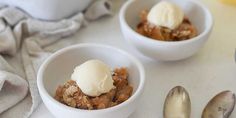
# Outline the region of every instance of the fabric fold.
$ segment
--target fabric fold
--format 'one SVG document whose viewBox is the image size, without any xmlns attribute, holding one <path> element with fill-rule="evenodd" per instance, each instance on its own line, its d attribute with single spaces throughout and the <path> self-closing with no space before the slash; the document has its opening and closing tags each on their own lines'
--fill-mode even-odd
<svg viewBox="0 0 236 118">
<path fill-rule="evenodd" d="M 11 66 L 1 57 L 0 58 L 0 113 L 8 109 L 19 102 L 20 101 L 25 97 L 28 92 L 28 85 L 27 81 L 19 76 L 15 73 L 14 72 Z"/>
</svg>

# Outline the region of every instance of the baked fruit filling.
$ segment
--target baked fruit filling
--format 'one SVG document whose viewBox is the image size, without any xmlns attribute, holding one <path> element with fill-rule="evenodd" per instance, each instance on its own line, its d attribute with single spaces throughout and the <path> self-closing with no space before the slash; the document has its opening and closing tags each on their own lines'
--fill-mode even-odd
<svg viewBox="0 0 236 118">
<path fill-rule="evenodd" d="M 55 99 L 64 104 L 75 108 L 90 110 L 103 109 L 118 105 L 130 98 L 130 97 L 132 94 L 133 90 L 132 86 L 129 85 L 128 78 L 128 72 L 126 68 L 118 68 L 113 71 L 112 78 L 114 81 L 113 85 L 114 83 L 115 88 L 111 90 L 107 93 L 101 94 L 100 96 L 94 97 L 89 96 L 84 94 L 74 80 L 68 80 L 65 84 L 58 87 L 56 91 L 55 98 Z"/>
<path fill-rule="evenodd" d="M 182 23 L 175 29 L 170 29 L 166 27 L 156 26 L 148 22 L 147 18 L 148 12 L 148 10 L 145 10 L 141 12 L 140 15 L 141 22 L 137 25 L 137 32 L 142 35 L 156 40 L 167 41 L 178 41 L 187 40 L 197 36 L 197 32 L 196 28 L 190 21 L 187 17 L 184 17 L 184 19 Z"/>
</svg>

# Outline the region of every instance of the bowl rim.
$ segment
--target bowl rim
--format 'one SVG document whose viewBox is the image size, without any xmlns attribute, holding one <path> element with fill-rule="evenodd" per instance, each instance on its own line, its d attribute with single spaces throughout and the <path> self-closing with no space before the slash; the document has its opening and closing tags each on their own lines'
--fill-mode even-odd
<svg viewBox="0 0 236 118">
<path fill-rule="evenodd" d="M 198 1 L 191 0 L 187 0 L 193 3 L 199 7 L 203 9 L 204 12 L 209 19 L 209 23 L 205 29 L 198 35 L 197 36 L 187 40 L 177 41 L 167 41 L 155 40 L 151 38 L 144 36 L 134 31 L 134 29 L 132 29 L 125 19 L 125 15 L 130 5 L 136 2 L 138 3 L 138 0 L 129 0 L 125 3 L 124 3 L 120 10 L 119 17 L 120 23 L 122 28 L 123 25 L 124 27 L 124 28 L 128 30 L 128 32 L 135 36 L 139 38 L 139 40 L 146 41 L 150 42 L 148 43 L 162 44 L 175 45 L 184 44 L 188 43 L 193 42 L 200 39 L 205 36 L 212 30 L 214 23 L 213 17 L 212 14 L 208 8 L 204 5 Z"/>
<path fill-rule="evenodd" d="M 84 43 L 80 44 L 77 44 L 63 48 L 54 53 L 44 61 L 42 65 L 40 67 L 37 76 L 37 84 L 41 98 L 42 97 L 43 99 L 42 94 L 48 99 L 52 102 L 58 107 L 64 108 L 65 109 L 74 111 L 79 112 L 99 113 L 114 111 L 124 107 L 128 105 L 136 99 L 139 98 L 143 91 L 145 83 L 145 71 L 143 66 L 141 62 L 136 58 L 130 54 L 125 51 L 121 50 L 121 49 L 106 45 L 102 44 L 88 43 Z M 139 81 L 140 81 L 136 90 L 129 99 L 124 102 L 120 104 L 109 108 L 96 110 L 87 110 L 75 108 L 70 107 L 65 105 L 61 103 L 56 100 L 51 96 L 49 94 L 45 88 L 43 82 L 43 77 L 44 71 L 49 63 L 53 61 L 55 58 L 64 53 L 71 50 L 80 48 L 84 48 L 85 47 L 89 47 L 106 48 L 110 50 L 113 50 L 123 54 L 126 56 L 136 65 L 140 75 Z"/>
</svg>

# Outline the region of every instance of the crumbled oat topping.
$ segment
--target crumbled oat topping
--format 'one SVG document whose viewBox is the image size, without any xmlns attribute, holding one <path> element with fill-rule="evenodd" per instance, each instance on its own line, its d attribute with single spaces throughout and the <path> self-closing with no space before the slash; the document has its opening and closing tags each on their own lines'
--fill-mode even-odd
<svg viewBox="0 0 236 118">
<path fill-rule="evenodd" d="M 191 24 L 191 22 L 185 17 L 181 25 L 176 29 L 172 30 L 168 28 L 164 27 L 158 27 L 151 24 L 147 21 L 148 10 L 143 10 L 142 12 L 141 10 L 140 17 L 141 21 L 137 26 L 137 32 L 147 37 L 158 40 L 169 41 L 176 41 L 187 40 L 197 36 L 197 30 L 195 26 Z"/>
<path fill-rule="evenodd" d="M 55 98 L 55 99 L 64 104 L 75 108 L 92 110 L 97 109 L 102 109 L 107 108 L 118 105 L 119 104 L 125 101 L 130 98 L 131 94 L 132 96 L 133 89 L 128 83 L 128 73 L 126 68 L 117 68 L 119 69 L 115 69 L 113 75 L 114 84 L 116 87 L 116 88 L 105 94 L 103 94 L 97 97 L 91 97 L 84 94 L 80 89 L 76 82 L 72 80 L 68 80 L 64 85 L 58 87 L 56 91 Z"/>
</svg>

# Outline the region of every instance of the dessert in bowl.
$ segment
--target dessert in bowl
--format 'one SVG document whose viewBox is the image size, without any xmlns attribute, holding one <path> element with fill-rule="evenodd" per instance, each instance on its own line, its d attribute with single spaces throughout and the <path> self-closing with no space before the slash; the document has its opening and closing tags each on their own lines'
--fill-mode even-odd
<svg viewBox="0 0 236 118">
<path fill-rule="evenodd" d="M 195 26 L 190 21 L 187 16 L 184 16 L 184 13 L 182 9 L 177 5 L 171 2 L 163 1 L 160 2 L 154 6 L 153 6 L 151 10 L 145 10 L 141 11 L 140 16 L 141 21 L 137 26 L 137 32 L 142 35 L 156 40 L 167 41 L 176 41 L 187 40 L 193 38 L 197 36 L 197 30 Z"/>
<path fill-rule="evenodd" d="M 144 87 L 145 75 L 143 67 L 141 63 L 135 58 L 129 54 L 119 49 L 114 48 L 109 46 L 94 44 L 78 44 L 80 45 L 71 46 L 63 49 L 57 52 L 47 59 L 40 68 L 37 77 L 37 81 L 39 92 L 43 101 L 50 112 L 55 116 L 59 118 L 63 118 L 67 117 L 72 118 L 76 118 L 80 117 L 85 118 L 111 118 L 109 117 L 118 118 L 126 118 L 134 111 L 137 106 Z M 117 89 L 119 88 L 116 83 L 115 85 L 116 77 L 120 77 L 123 76 L 127 83 L 121 84 L 128 88 L 123 92 L 116 90 L 114 95 L 113 89 Z M 82 104 L 83 100 L 78 97 L 87 98 L 93 102 L 90 104 Z M 114 99 L 103 99 L 109 101 L 103 102 L 101 98 L 109 98 L 110 94 Z M 119 98 L 119 93 L 123 94 L 124 97 Z M 62 88 L 66 91 L 61 92 L 60 88 Z M 85 79 L 88 77 L 93 77 L 95 78 Z M 74 104 L 73 100 L 76 100 L 76 103 Z M 100 70 L 96 70 L 96 68 L 100 68 Z M 106 77 L 102 79 L 98 77 Z M 112 69 L 107 70 L 108 67 Z M 65 99 L 62 97 L 68 97 Z M 105 76 L 103 76 L 105 72 Z"/>
<path fill-rule="evenodd" d="M 103 62 L 99 60 L 89 60 L 84 63 L 76 67 L 73 72 L 70 79 L 63 85 L 58 86 L 58 87 L 55 94 L 55 99 L 64 104 L 71 107 L 81 109 L 92 110 L 103 109 L 115 106 L 120 104 L 124 102 L 130 98 L 132 94 L 133 90 L 133 86 L 129 85 L 128 76 L 128 71 L 125 67 L 117 68 L 112 71 L 112 70 L 108 65 Z"/>
<path fill-rule="evenodd" d="M 197 52 L 203 45 L 207 40 L 211 32 L 213 24 L 213 20 L 212 16 L 210 12 L 205 6 L 200 3 L 196 1 L 188 0 L 167 0 L 163 1 L 159 0 L 149 0 L 145 1 L 139 0 L 130 0 L 125 3 L 122 7 L 119 15 L 121 28 L 123 34 L 126 40 L 134 47 L 140 52 L 144 55 L 153 59 L 167 61 L 171 61 L 184 59 L 191 56 Z"/>
</svg>

